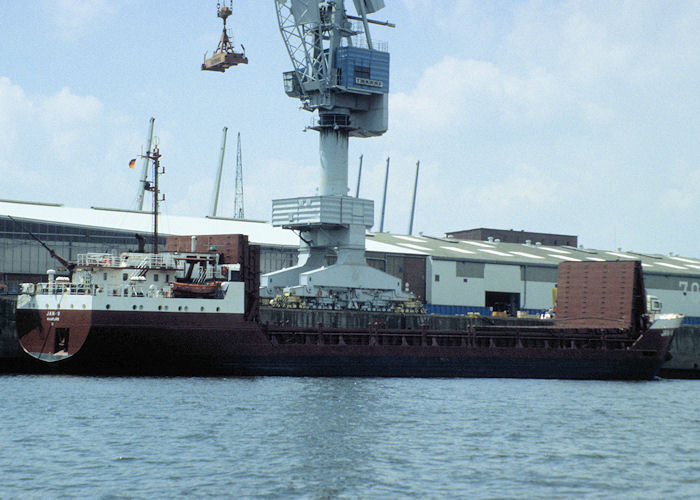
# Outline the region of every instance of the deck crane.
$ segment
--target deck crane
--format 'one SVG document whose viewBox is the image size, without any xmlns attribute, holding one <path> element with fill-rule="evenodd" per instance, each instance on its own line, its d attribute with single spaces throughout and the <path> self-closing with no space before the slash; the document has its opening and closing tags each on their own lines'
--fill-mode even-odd
<svg viewBox="0 0 700 500">
<path fill-rule="evenodd" d="M 372 41 L 368 25 L 375 24 L 393 27 L 390 23 L 370 20 L 366 16 L 384 8 L 384 0 L 352 0 L 357 16 L 346 13 L 345 0 L 274 0 L 279 29 L 294 69 L 283 74 L 284 89 L 288 96 L 299 99 L 304 110 L 318 113 L 318 118 L 310 128 L 320 133 L 320 178 L 318 195 L 273 200 L 272 225 L 300 232 L 300 240 L 298 265 L 261 276 L 261 298 L 272 298 L 279 295 L 296 295 L 313 307 L 355 308 L 359 309 L 392 308 L 414 298 L 404 290 L 400 279 L 368 266 L 365 259 L 365 232 L 374 225 L 374 205 L 372 200 L 348 196 L 348 137 L 375 137 L 384 134 L 388 127 L 389 52 Z M 328 255 L 338 257 L 333 265 L 327 265 Z"/>
</svg>

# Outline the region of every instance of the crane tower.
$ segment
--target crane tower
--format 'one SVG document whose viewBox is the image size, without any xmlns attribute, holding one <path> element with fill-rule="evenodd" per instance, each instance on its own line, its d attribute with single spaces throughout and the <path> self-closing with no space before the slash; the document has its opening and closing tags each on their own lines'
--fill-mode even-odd
<svg viewBox="0 0 700 500">
<path fill-rule="evenodd" d="M 311 129 L 319 132 L 320 174 L 318 195 L 273 200 L 272 225 L 299 231 L 300 240 L 298 265 L 261 276 L 261 297 L 271 298 L 281 295 L 297 295 L 315 307 L 370 308 L 392 308 L 399 302 L 410 300 L 412 295 L 403 291 L 400 279 L 368 266 L 365 259 L 365 232 L 374 225 L 374 203 L 370 200 L 348 196 L 348 142 L 350 137 L 375 137 L 384 134 L 388 128 L 389 52 L 371 39 L 369 24 L 393 25 L 368 19 L 367 15 L 384 8 L 384 0 L 352 0 L 357 15 L 347 14 L 345 0 L 274 0 L 280 31 L 294 69 L 283 74 L 284 89 L 287 95 L 300 100 L 304 109 L 318 115 Z M 327 256 L 336 257 L 334 265 L 327 265 Z"/>
<path fill-rule="evenodd" d="M 282 294 L 301 296 L 316 306 L 358 308 L 394 307 L 397 303 L 412 298 L 410 294 L 403 292 L 400 279 L 368 266 L 365 259 L 365 232 L 374 225 L 374 206 L 372 201 L 348 196 L 348 137 L 372 137 L 384 134 L 388 127 L 389 53 L 374 44 L 370 35 L 368 15 L 384 8 L 384 0 L 353 0 L 356 16 L 347 14 L 344 0 L 275 0 L 279 27 L 294 69 L 283 74 L 286 95 L 301 100 L 304 110 L 317 113 L 318 118 L 312 129 L 319 132 L 320 172 L 319 195 L 273 200 L 272 224 L 300 232 L 299 262 L 297 266 L 261 276 L 261 296 L 272 297 Z M 326 260 L 329 255 L 337 256 L 336 262 L 328 267 Z"/>
</svg>

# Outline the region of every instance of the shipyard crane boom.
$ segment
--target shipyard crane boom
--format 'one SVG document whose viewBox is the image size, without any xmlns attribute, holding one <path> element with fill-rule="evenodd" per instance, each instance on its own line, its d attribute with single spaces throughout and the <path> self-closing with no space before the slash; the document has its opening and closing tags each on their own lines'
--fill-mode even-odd
<svg viewBox="0 0 700 500">
<path fill-rule="evenodd" d="M 218 204 L 223 167 L 226 145 L 226 140 L 228 128 L 224 127 L 222 131 L 222 137 L 217 174 L 215 180 L 209 217 L 216 217 L 218 210 Z"/>
<path fill-rule="evenodd" d="M 384 134 L 388 127 L 389 54 L 385 46 L 374 41 L 370 35 L 369 24 L 393 26 L 389 23 L 370 20 L 366 16 L 385 7 L 384 0 L 352 0 L 357 16 L 347 15 L 344 0 L 274 0 L 279 29 L 294 69 L 283 74 L 284 89 L 288 96 L 299 99 L 304 110 L 317 113 L 318 118 L 311 129 L 319 132 L 320 174 L 318 195 L 273 200 L 272 225 L 300 232 L 299 265 L 261 276 L 261 296 L 271 298 L 284 293 L 304 297 L 316 305 L 332 307 L 367 308 L 391 308 L 413 297 L 402 290 L 401 280 L 367 265 L 365 258 L 365 232 L 374 225 L 374 205 L 372 200 L 348 196 L 348 143 L 350 137 L 375 137 Z M 327 266 L 327 256 L 337 257 L 335 264 Z"/>
</svg>

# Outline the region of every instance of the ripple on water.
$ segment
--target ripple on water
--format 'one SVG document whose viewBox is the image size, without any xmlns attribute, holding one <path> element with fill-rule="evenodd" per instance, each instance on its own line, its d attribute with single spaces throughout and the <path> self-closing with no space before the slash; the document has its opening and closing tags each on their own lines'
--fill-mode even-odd
<svg viewBox="0 0 700 500">
<path fill-rule="evenodd" d="M 295 378 L 106 378 L 25 376 L 0 378 L 4 400 L 0 410 L 4 430 L 0 435 L 0 463 L 3 473 L 0 497 L 16 498 L 77 497 L 119 498 L 172 497 L 364 498 L 525 497 L 529 498 L 612 497 L 658 497 L 693 498 L 699 488 L 700 424 L 700 383 L 683 381 L 636 383 L 518 380 L 305 379 Z"/>
</svg>

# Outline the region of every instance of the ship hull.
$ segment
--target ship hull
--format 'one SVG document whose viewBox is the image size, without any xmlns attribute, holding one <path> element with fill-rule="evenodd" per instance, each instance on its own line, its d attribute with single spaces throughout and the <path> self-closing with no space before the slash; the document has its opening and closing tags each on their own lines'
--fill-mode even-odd
<svg viewBox="0 0 700 500">
<path fill-rule="evenodd" d="M 63 311 L 59 317 L 54 310 L 17 310 L 17 321 L 20 343 L 31 356 L 54 364 L 64 372 L 94 374 L 286 376 L 470 377 L 593 379 L 650 379 L 656 376 L 672 338 L 672 329 L 647 330 L 637 348 L 630 348 L 631 341 L 601 341 L 598 334 L 586 334 L 553 328 L 536 330 L 515 327 L 474 340 L 475 333 L 462 331 L 369 330 L 332 328 L 304 329 L 269 327 L 245 320 L 242 314 L 169 313 L 117 311 Z M 552 340 L 542 340 L 544 330 Z"/>
</svg>

